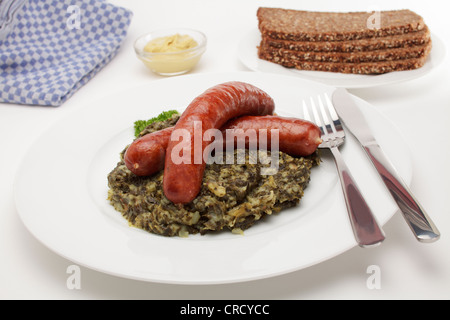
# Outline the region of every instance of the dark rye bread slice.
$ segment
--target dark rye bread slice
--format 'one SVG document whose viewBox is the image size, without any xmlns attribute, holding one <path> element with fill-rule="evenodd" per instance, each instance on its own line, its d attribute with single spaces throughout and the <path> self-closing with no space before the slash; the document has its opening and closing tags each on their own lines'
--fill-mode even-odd
<svg viewBox="0 0 450 320">
<path fill-rule="evenodd" d="M 406 48 L 424 45 L 428 43 L 431 39 L 431 34 L 427 26 L 425 28 L 419 31 L 405 34 L 382 37 L 370 38 L 357 40 L 341 41 L 293 41 L 273 39 L 269 37 L 263 37 L 261 41 L 261 46 L 264 47 L 270 46 L 275 48 L 302 51 L 325 52 L 358 52 L 388 49 L 402 48 Z"/>
<path fill-rule="evenodd" d="M 351 12 L 347 13 L 335 12 L 319 12 L 292 10 L 285 9 L 260 7 L 257 12 L 259 29 L 263 37 L 269 37 L 275 39 L 294 41 L 343 41 L 396 35 L 419 31 L 425 28 L 424 18 L 409 10 L 383 11 L 380 12 L 381 21 L 379 29 L 368 27 L 368 22 L 373 14 L 366 12 Z"/>
<path fill-rule="evenodd" d="M 419 58 L 408 59 L 389 61 L 370 62 L 360 63 L 341 63 L 327 62 L 305 61 L 298 61 L 278 59 L 263 52 L 261 59 L 276 63 L 285 67 L 308 71 L 319 71 L 352 74 L 363 74 L 367 75 L 382 74 L 397 71 L 404 71 L 417 69 L 423 67 L 427 59 L 426 56 Z"/>
<path fill-rule="evenodd" d="M 368 62 L 391 61 L 426 57 L 430 52 L 432 47 L 432 43 L 430 40 L 428 43 L 418 46 L 406 48 L 399 48 L 383 50 L 378 50 L 359 52 L 323 52 L 303 51 L 289 50 L 276 48 L 262 44 L 258 49 L 258 54 L 260 58 L 270 57 L 271 61 L 291 62 L 300 61 L 323 62 L 346 63 L 361 63 Z"/>
</svg>

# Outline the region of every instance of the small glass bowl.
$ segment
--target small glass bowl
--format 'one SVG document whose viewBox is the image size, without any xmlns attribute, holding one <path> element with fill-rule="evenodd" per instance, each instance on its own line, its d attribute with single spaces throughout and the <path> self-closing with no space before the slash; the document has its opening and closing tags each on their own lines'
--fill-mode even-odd
<svg viewBox="0 0 450 320">
<path fill-rule="evenodd" d="M 137 57 L 142 61 L 147 68 L 157 74 L 165 76 L 171 76 L 183 74 L 193 69 L 198 63 L 206 49 L 207 40 L 205 35 L 198 31 L 190 29 L 165 29 L 163 30 L 157 30 L 140 36 L 135 42 L 134 46 Z M 193 38 L 197 42 L 197 46 L 189 49 L 175 52 L 161 53 L 153 53 L 144 51 L 145 46 L 152 40 L 163 37 L 172 36 L 177 34 L 187 35 Z"/>
</svg>

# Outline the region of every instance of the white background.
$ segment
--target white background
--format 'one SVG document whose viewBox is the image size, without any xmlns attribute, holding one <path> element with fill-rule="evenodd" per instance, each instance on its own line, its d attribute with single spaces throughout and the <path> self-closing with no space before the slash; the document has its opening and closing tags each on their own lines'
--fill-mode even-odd
<svg viewBox="0 0 450 320">
<path fill-rule="evenodd" d="M 449 208 L 450 184 L 450 135 L 445 131 L 450 121 L 450 63 L 448 57 L 441 67 L 425 77 L 405 83 L 375 88 L 351 90 L 352 93 L 364 99 L 386 114 L 403 134 L 411 149 L 414 167 L 412 190 L 440 229 L 443 238 L 433 244 L 420 244 L 414 238 L 399 212 L 384 227 L 388 239 L 380 247 L 371 249 L 355 248 L 337 257 L 306 269 L 273 278 L 236 284 L 200 286 L 169 285 L 140 282 L 107 275 L 81 267 L 81 290 L 69 290 L 65 284 L 69 275 L 65 272 L 72 263 L 50 251 L 31 235 L 22 224 L 14 204 L 12 187 L 17 167 L 32 140 L 61 117 L 87 103 L 118 91 L 156 81 L 162 78 L 147 71 L 134 55 L 133 42 L 142 33 L 166 27 L 187 27 L 202 30 L 208 36 L 208 48 L 200 64 L 192 73 L 207 73 L 237 71 L 248 71 L 237 59 L 237 45 L 241 37 L 249 30 L 256 27 L 256 11 L 259 6 L 328 11 L 367 11 L 374 8 L 384 10 L 409 8 L 422 15 L 432 31 L 450 47 L 450 32 L 449 11 L 444 8 L 444 1 L 334 1 L 318 0 L 314 1 L 202 0 L 176 0 L 154 1 L 132 0 L 110 0 L 111 3 L 131 9 L 134 15 L 128 36 L 119 55 L 103 70 L 60 108 L 37 107 L 0 104 L 0 299 L 450 299 L 450 212 Z M 381 271 L 381 288 L 370 290 L 366 284 L 368 278 L 367 267 L 377 265 Z"/>
</svg>

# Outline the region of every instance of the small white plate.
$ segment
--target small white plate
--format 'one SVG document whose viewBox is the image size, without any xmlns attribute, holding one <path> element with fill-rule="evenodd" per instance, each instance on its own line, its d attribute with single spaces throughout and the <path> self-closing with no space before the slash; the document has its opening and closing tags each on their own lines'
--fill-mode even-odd
<svg viewBox="0 0 450 320">
<path fill-rule="evenodd" d="M 263 73 L 230 73 L 191 75 L 165 79 L 103 98 L 73 112 L 69 117 L 62 119 L 35 141 L 21 164 L 15 181 L 15 198 L 19 214 L 26 227 L 39 241 L 58 254 L 82 266 L 121 277 L 153 282 L 187 284 L 208 284 L 227 283 L 260 279 L 282 274 L 314 265 L 356 246 L 333 160 L 326 151 L 321 166 L 313 169 L 310 183 L 299 206 L 268 217 L 247 230 L 243 236 L 225 232 L 213 235 L 196 235 L 185 238 L 168 238 L 152 234 L 129 226 L 127 221 L 111 207 L 107 200 L 107 176 L 119 160 L 119 154 L 133 139 L 133 124 L 135 120 L 150 118 L 165 110 L 174 109 L 181 111 L 197 96 L 214 85 L 233 80 L 248 82 L 264 90 L 273 97 L 279 114 L 300 116 L 302 100 L 321 93 L 332 93 L 334 88 L 297 78 Z M 361 189 L 379 222 L 384 225 L 398 209 L 354 137 L 349 135 L 341 150 Z M 358 103 L 380 143 L 407 183 L 412 180 L 412 168 L 408 148 L 396 128 L 372 106 L 358 99 Z"/>
<path fill-rule="evenodd" d="M 287 68 L 282 66 L 265 60 L 259 59 L 257 52 L 257 46 L 259 46 L 261 41 L 261 36 L 258 29 L 254 29 L 247 33 L 241 40 L 238 47 L 238 55 L 241 62 L 250 70 L 285 75 L 289 75 L 318 82 L 335 87 L 354 88 L 361 88 L 381 86 L 413 80 L 424 76 L 437 67 L 442 63 L 445 57 L 446 53 L 445 45 L 436 35 L 432 35 L 433 47 L 430 55 L 427 61 L 423 67 L 415 70 L 394 72 L 380 75 L 363 75 L 313 71 L 305 71 Z"/>
</svg>

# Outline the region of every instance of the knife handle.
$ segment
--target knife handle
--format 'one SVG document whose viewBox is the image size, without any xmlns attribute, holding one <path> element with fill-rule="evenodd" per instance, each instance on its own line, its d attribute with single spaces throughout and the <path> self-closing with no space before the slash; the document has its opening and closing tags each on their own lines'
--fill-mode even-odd
<svg viewBox="0 0 450 320">
<path fill-rule="evenodd" d="M 384 234 L 377 222 L 361 193 L 348 168 L 342 156 L 337 147 L 332 147 L 331 150 L 335 160 L 339 175 L 350 220 L 356 241 L 360 247 L 372 247 L 380 244 L 385 238 Z"/>
<path fill-rule="evenodd" d="M 440 233 L 425 211 L 412 194 L 410 190 L 404 182 L 399 176 L 395 168 L 387 158 L 379 145 L 375 143 L 363 147 L 365 150 L 382 179 L 388 189 L 402 212 L 403 216 L 411 229 L 417 240 L 424 243 L 430 243 L 439 239 Z"/>
</svg>

